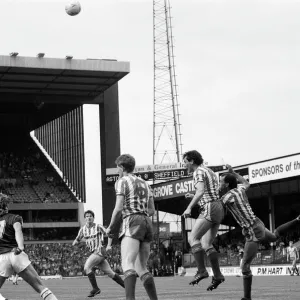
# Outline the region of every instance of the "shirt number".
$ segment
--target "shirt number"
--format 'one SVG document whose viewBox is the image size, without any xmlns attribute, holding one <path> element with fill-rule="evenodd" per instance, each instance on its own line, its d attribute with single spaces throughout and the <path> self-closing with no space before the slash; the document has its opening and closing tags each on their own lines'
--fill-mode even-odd
<svg viewBox="0 0 300 300">
<path fill-rule="evenodd" d="M 136 193 L 140 199 L 147 198 L 148 191 L 145 184 L 141 182 L 137 182 L 136 187 Z"/>
</svg>

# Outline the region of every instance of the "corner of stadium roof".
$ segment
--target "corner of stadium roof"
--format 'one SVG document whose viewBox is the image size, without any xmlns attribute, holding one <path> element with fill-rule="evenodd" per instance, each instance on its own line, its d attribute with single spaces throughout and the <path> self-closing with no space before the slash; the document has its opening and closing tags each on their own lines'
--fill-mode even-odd
<svg viewBox="0 0 300 300">
<path fill-rule="evenodd" d="M 44 102 L 59 102 L 85 104 L 97 104 L 103 102 L 101 94 L 116 83 L 130 72 L 130 63 L 113 60 L 103 59 L 74 59 L 70 57 L 62 58 L 33 57 L 11 56 L 0 56 L 0 98 L 4 98 L 13 100 L 18 96 L 24 96 L 24 101 L 32 100 L 38 98 Z"/>
</svg>

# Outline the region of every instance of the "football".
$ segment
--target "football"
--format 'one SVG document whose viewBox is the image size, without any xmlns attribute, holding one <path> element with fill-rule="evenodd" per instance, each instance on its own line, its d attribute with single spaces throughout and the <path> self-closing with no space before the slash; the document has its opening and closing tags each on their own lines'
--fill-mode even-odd
<svg viewBox="0 0 300 300">
<path fill-rule="evenodd" d="M 65 10 L 68 15 L 73 16 L 77 15 L 79 14 L 81 10 L 81 6 L 79 2 L 77 1 L 72 1 L 72 2 L 66 5 Z"/>
</svg>

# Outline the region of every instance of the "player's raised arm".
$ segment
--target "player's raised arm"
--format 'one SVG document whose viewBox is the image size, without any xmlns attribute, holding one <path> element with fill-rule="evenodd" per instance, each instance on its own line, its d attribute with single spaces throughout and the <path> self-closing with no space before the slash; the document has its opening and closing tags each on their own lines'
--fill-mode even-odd
<svg viewBox="0 0 300 300">
<path fill-rule="evenodd" d="M 235 172 L 230 165 L 227 164 L 226 167 L 228 169 L 229 173 L 233 174 L 236 177 L 237 181 L 241 183 L 245 188 L 246 191 L 250 186 L 250 183 L 242 176 Z"/>
<path fill-rule="evenodd" d="M 20 222 L 17 222 L 13 224 L 13 225 L 15 232 L 15 238 L 18 245 L 18 248 L 15 250 L 15 254 L 20 254 L 24 249 L 24 239 L 22 230 L 22 226 Z"/>
</svg>

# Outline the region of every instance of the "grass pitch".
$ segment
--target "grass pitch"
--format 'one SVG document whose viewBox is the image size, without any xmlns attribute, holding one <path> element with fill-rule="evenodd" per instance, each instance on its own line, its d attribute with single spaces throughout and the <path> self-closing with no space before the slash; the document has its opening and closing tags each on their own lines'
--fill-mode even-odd
<svg viewBox="0 0 300 300">
<path fill-rule="evenodd" d="M 217 289 L 211 292 L 206 291 L 206 288 L 209 284 L 211 279 L 202 281 L 198 286 L 190 286 L 188 284 L 192 277 L 163 277 L 159 278 L 155 277 L 159 300 L 175 300 L 179 299 L 190 300 L 194 299 L 203 300 L 228 300 L 241 299 L 243 295 L 242 290 L 242 278 L 232 277 L 227 277 L 224 283 L 220 285 Z M 51 280 L 44 281 L 46 286 L 50 288 L 55 293 L 59 300 L 108 299 L 125 300 L 125 295 L 124 290 L 111 279 L 103 277 L 97 279 L 98 284 L 102 291 L 101 294 L 93 298 L 87 298 L 86 296 L 91 289 L 87 278 L 75 279 Z M 252 300 L 300 300 L 300 277 L 296 276 L 262 276 L 258 277 L 253 277 L 253 287 Z M 7 281 L 1 289 L 1 294 L 11 300 L 28 300 L 41 299 L 39 295 L 32 290 L 25 282 L 21 281 L 18 286 L 14 286 L 11 282 Z M 136 300 L 149 300 L 139 279 L 137 281 Z"/>
</svg>

